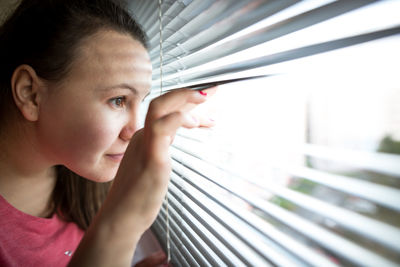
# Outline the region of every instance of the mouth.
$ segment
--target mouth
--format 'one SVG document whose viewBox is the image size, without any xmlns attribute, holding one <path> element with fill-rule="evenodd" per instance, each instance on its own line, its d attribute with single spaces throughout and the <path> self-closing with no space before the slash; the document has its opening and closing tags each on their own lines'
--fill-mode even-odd
<svg viewBox="0 0 400 267">
<path fill-rule="evenodd" d="M 119 162 L 118 163 L 122 161 L 124 154 L 125 153 L 119 153 L 117 154 L 106 154 L 106 157 L 115 162 Z"/>
</svg>

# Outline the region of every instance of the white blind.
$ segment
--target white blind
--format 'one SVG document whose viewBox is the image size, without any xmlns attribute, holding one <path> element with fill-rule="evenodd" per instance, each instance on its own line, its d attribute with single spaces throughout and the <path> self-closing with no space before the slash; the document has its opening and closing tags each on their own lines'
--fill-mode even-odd
<svg viewBox="0 0 400 267">
<path fill-rule="evenodd" d="M 214 81 L 259 75 L 268 75 L 261 79 L 221 86 L 217 102 L 218 125 L 213 129 L 180 130 L 171 148 L 173 167 L 168 194 L 168 218 L 165 204 L 152 228 L 166 250 L 167 219 L 169 225 L 172 263 L 177 266 L 272 266 L 331 266 L 338 265 L 399 266 L 400 260 L 400 141 L 400 111 L 397 104 L 400 99 L 400 85 L 398 80 L 400 36 L 400 1 L 329 1 L 197 0 L 165 1 L 161 4 L 162 24 L 162 91 Z M 153 86 L 150 100 L 160 94 L 159 1 L 129 1 L 129 8 L 148 34 L 153 68 Z"/>
</svg>

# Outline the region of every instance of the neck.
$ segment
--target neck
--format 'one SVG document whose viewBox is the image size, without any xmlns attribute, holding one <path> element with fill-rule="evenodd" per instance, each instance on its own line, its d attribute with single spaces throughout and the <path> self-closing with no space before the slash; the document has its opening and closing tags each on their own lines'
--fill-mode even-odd
<svg viewBox="0 0 400 267">
<path fill-rule="evenodd" d="M 32 216 L 47 217 L 51 215 L 52 205 L 51 199 L 56 180 L 56 174 L 55 169 L 50 163 L 46 162 L 35 147 L 35 141 L 27 135 L 21 136 L 21 131 L 9 131 L 3 135 L 0 141 L 0 148 L 2 152 L 0 158 L 0 194 L 12 205 L 19 210 Z"/>
</svg>

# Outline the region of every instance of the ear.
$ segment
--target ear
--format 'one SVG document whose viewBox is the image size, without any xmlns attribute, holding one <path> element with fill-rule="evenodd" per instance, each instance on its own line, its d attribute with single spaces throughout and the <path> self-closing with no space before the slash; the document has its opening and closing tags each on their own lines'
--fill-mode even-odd
<svg viewBox="0 0 400 267">
<path fill-rule="evenodd" d="M 14 72 L 11 79 L 11 84 L 13 96 L 15 102 L 20 111 L 25 118 L 30 121 L 35 121 L 38 119 L 39 111 L 39 104 L 43 88 L 43 83 L 36 73 L 34 69 L 28 65 L 23 64 L 17 67 Z"/>
</svg>

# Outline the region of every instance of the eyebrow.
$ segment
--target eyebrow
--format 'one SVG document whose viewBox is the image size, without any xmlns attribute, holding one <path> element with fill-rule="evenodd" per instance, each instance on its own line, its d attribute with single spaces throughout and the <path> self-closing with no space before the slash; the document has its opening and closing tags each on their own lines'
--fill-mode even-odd
<svg viewBox="0 0 400 267">
<path fill-rule="evenodd" d="M 125 83 L 120 83 L 122 84 L 119 84 L 107 87 L 101 88 L 102 91 L 106 91 L 119 88 L 123 88 L 131 90 L 135 95 L 139 95 L 139 91 L 135 88 L 131 86 L 130 85 Z M 150 94 L 150 90 L 148 90 L 147 94 L 143 97 L 145 98 Z"/>
</svg>

